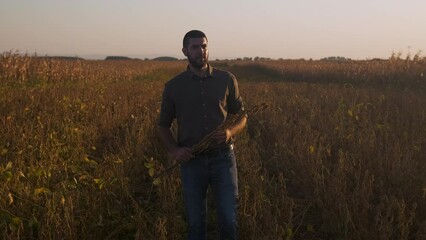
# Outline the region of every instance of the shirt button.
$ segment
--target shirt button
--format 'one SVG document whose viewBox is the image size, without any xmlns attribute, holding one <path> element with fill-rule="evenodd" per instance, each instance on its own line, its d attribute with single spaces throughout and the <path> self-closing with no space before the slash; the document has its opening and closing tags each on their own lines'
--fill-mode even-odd
<svg viewBox="0 0 426 240">
<path fill-rule="evenodd" d="M 207 105 L 204 103 L 201 105 L 204 107 Z"/>
<path fill-rule="evenodd" d="M 204 95 L 204 92 L 202 90 L 201 95 Z"/>
<path fill-rule="evenodd" d="M 205 116 L 204 114 L 204 118 L 207 118 L 206 114 Z"/>
</svg>

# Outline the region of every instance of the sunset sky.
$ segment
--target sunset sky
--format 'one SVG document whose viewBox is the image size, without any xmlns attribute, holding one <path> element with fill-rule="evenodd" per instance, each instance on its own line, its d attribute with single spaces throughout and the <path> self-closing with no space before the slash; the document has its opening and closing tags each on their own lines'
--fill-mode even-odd
<svg viewBox="0 0 426 240">
<path fill-rule="evenodd" d="M 332 56 L 340 56 L 356 59 L 387 58 L 394 52 L 410 53 L 413 55 L 421 50 L 426 55 L 426 1 L 416 0 L 360 0 L 356 1 L 334 0 L 302 0 L 298 1 L 280 0 L 248 0 L 240 1 L 226 0 L 206 1 L 182 0 L 178 1 L 150 0 L 73 0 L 0 0 L 0 52 L 15 50 L 28 54 L 78 56 L 86 58 L 103 58 L 107 55 L 115 55 L 145 58 L 163 56 L 184 57 L 181 52 L 183 35 L 189 30 L 196 29 L 204 31 L 209 39 L 210 59 L 219 59 L 244 57 L 295 58 L 317 59 Z"/>
</svg>

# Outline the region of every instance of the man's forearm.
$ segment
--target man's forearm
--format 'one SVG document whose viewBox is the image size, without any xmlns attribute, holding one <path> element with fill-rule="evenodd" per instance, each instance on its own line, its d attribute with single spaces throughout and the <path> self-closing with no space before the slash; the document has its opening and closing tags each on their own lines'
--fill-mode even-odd
<svg viewBox="0 0 426 240">
<path fill-rule="evenodd" d="M 243 116 L 233 125 L 226 129 L 230 131 L 232 137 L 236 136 L 239 133 L 243 130 L 246 125 L 247 121 L 247 117 Z"/>
<path fill-rule="evenodd" d="M 195 156 L 193 156 L 191 148 L 185 147 L 179 147 L 170 129 L 171 128 L 166 128 L 158 126 L 158 131 L 160 138 L 166 147 L 169 154 L 169 159 L 175 161 L 181 162 L 185 162 L 193 158 Z"/>
<path fill-rule="evenodd" d="M 170 129 L 171 128 L 167 128 L 159 126 L 158 125 L 157 129 L 159 136 L 161 140 L 165 146 L 168 152 L 172 152 L 174 149 L 178 148 L 178 146 L 176 142 Z"/>
</svg>

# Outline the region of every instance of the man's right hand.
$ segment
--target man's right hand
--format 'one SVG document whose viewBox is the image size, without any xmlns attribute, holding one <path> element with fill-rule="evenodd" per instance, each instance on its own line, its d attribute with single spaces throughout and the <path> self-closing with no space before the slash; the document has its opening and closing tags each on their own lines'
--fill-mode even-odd
<svg viewBox="0 0 426 240">
<path fill-rule="evenodd" d="M 170 157 L 172 161 L 175 160 L 180 163 L 185 162 L 186 162 L 191 159 L 195 157 L 194 156 L 192 153 L 192 149 L 187 147 L 179 147 L 172 149 L 169 153 Z"/>
</svg>

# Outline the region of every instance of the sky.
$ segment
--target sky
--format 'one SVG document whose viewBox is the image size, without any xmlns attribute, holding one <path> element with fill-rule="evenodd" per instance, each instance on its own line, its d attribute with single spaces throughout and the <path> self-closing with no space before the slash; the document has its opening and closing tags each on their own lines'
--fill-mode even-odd
<svg viewBox="0 0 426 240">
<path fill-rule="evenodd" d="M 413 55 L 421 51 L 426 52 L 426 0 L 359 0 L 355 1 L 343 0 L 220 0 L 210 1 L 181 0 L 177 1 L 151 0 L 0 0 L 0 53 L 12 50 L 27 54 L 77 56 L 89 59 L 103 58 L 108 55 L 150 58 L 161 56 L 184 57 L 181 51 L 183 37 L 186 32 L 193 29 L 202 30 L 207 35 L 209 42 L 210 59 L 229 59 L 247 57 L 259 57 L 293 59 L 306 58 L 318 59 L 333 56 L 338 56 L 356 59 L 389 58 L 393 52 Z"/>
</svg>

